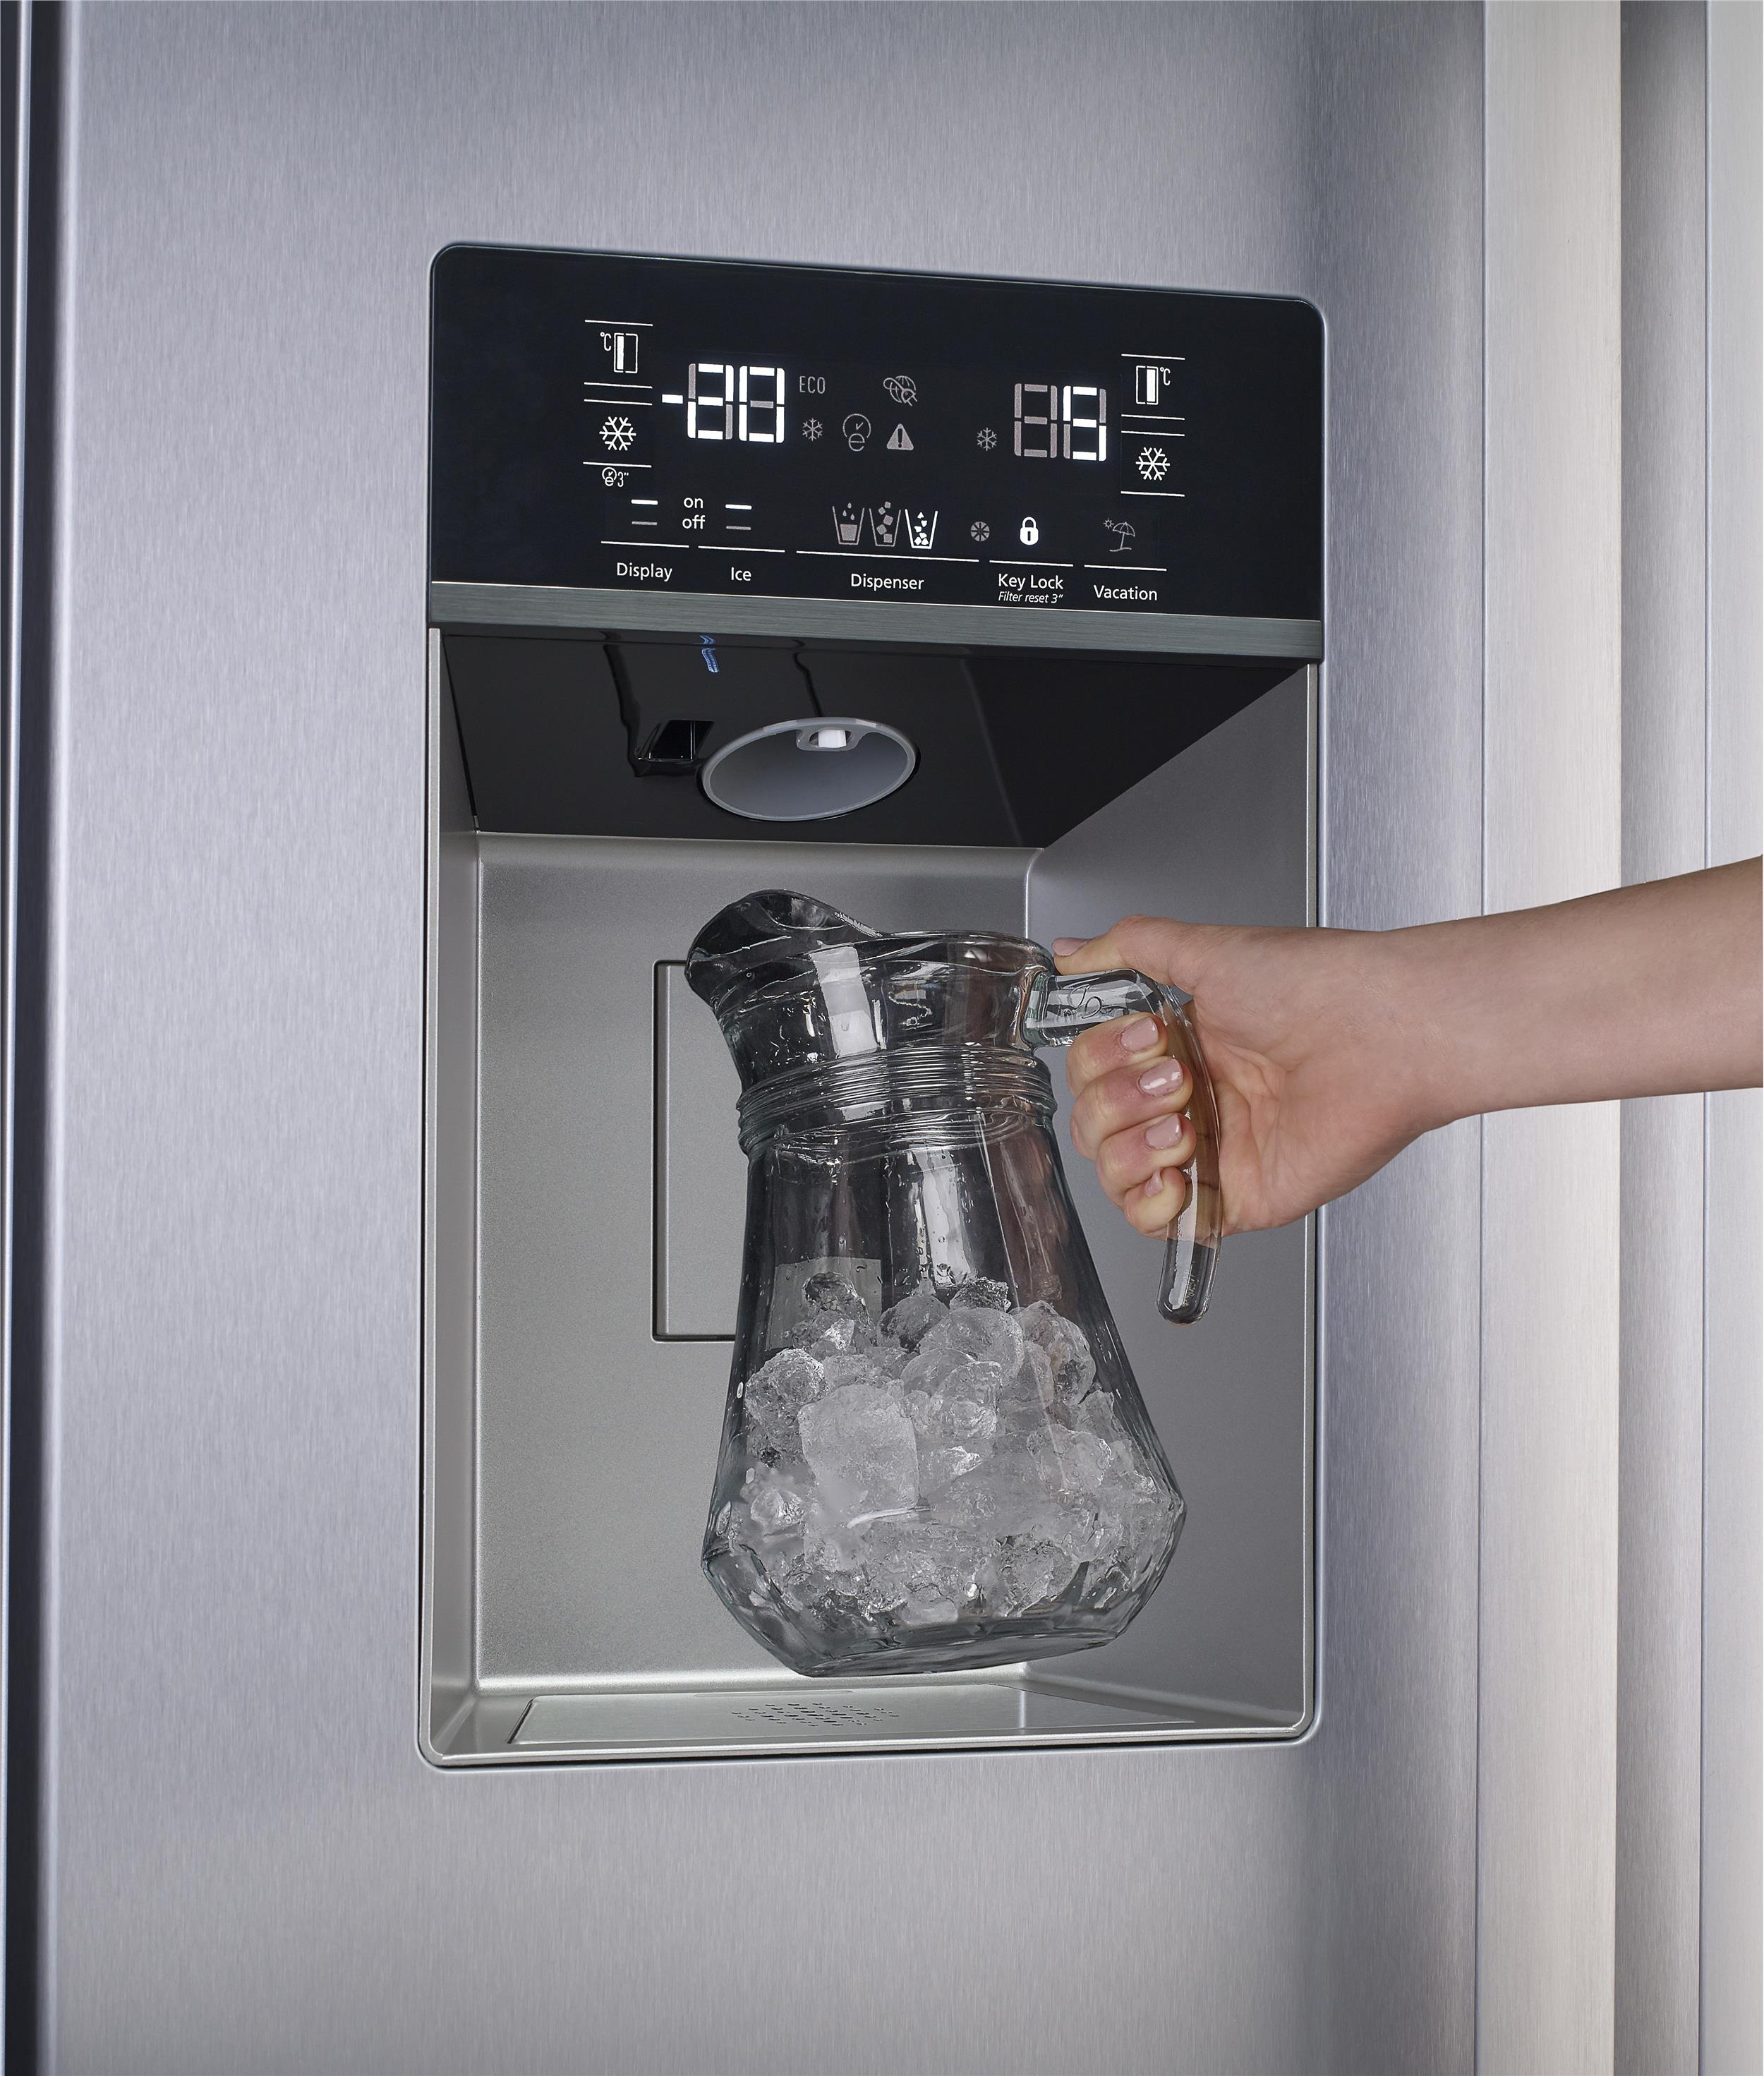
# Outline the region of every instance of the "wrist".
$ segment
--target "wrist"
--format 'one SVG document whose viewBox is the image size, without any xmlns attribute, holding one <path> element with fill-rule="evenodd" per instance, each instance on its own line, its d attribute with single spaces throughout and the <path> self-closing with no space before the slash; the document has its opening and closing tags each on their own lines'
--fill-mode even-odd
<svg viewBox="0 0 1764 2076">
<path fill-rule="evenodd" d="M 1480 971 L 1479 918 L 1406 928 L 1372 934 L 1375 996 L 1380 1006 L 1380 1024 L 1372 1056 L 1396 1125 L 1406 1141 L 1484 1109 L 1477 1068 L 1485 1038 L 1492 1036 L 1483 1029 L 1496 999 L 1492 980 Z"/>
</svg>

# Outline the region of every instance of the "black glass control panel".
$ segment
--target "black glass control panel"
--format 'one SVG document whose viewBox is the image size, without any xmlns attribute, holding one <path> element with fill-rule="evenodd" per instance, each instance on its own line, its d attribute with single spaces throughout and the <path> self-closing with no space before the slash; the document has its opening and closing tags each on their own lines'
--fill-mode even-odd
<svg viewBox="0 0 1764 2076">
<path fill-rule="evenodd" d="M 1320 621 L 1322 591 L 1323 333 L 1318 311 L 1299 300 L 463 246 L 441 253 L 433 273 L 431 576 L 445 584 L 549 587 L 604 593 L 984 606 L 1011 612 L 1210 615 L 1246 621 Z"/>
</svg>

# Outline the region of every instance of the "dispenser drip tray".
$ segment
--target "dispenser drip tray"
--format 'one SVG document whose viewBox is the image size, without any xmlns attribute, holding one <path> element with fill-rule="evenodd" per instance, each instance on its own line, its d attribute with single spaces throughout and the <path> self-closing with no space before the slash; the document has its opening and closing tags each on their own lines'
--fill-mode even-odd
<svg viewBox="0 0 1764 2076">
<path fill-rule="evenodd" d="M 708 1691 L 541 1694 L 527 1707 L 508 1742 L 522 1751 L 593 1752 L 596 1756 L 711 1756 L 777 1750 L 845 1751 L 1026 1742 L 1078 1742 L 1104 1733 L 1112 1742 L 1137 1731 L 1167 1738 L 1172 1730 L 1197 1728 L 1197 1719 L 1148 1701 L 1063 1690 L 1057 1683 L 1013 1675 L 1002 1678 L 761 1684 Z"/>
</svg>

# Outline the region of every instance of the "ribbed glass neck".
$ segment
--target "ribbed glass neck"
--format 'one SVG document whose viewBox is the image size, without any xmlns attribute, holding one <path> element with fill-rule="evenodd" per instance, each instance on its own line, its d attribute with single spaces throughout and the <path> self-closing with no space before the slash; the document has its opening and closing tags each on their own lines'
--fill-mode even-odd
<svg viewBox="0 0 1764 2076">
<path fill-rule="evenodd" d="M 1034 1055 L 998 1047 L 957 1046 L 915 1048 L 789 1069 L 745 1092 L 738 1106 L 741 1145 L 748 1155 L 778 1140 L 870 1129 L 905 1146 L 936 1140 L 967 1144 L 1023 1123 L 1045 1124 L 1052 1117 L 1055 1103 L 1048 1071 Z"/>
</svg>

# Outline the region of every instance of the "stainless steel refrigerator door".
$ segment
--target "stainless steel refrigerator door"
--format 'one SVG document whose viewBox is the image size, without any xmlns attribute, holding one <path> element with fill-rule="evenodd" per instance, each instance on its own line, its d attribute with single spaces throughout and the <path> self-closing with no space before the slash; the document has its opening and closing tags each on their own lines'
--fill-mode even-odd
<svg viewBox="0 0 1764 2076">
<path fill-rule="evenodd" d="M 1481 900 L 1483 34 L 1467 7 L 733 6 L 666 8 L 77 8 L 64 22 L 51 828 L 39 2040 L 44 2066 L 96 2070 L 1467 2070 L 1473 2057 L 1480 1141 L 1469 1125 L 1420 1144 L 1323 1222 L 1320 1719 L 1299 1745 L 442 1773 L 417 1748 L 417 1478 L 422 1148 L 425 346 L 429 260 L 449 239 L 481 238 L 1305 293 L 1330 325 L 1331 539 L 1324 720 L 1326 919 L 1376 926 L 1475 910 Z"/>
</svg>

